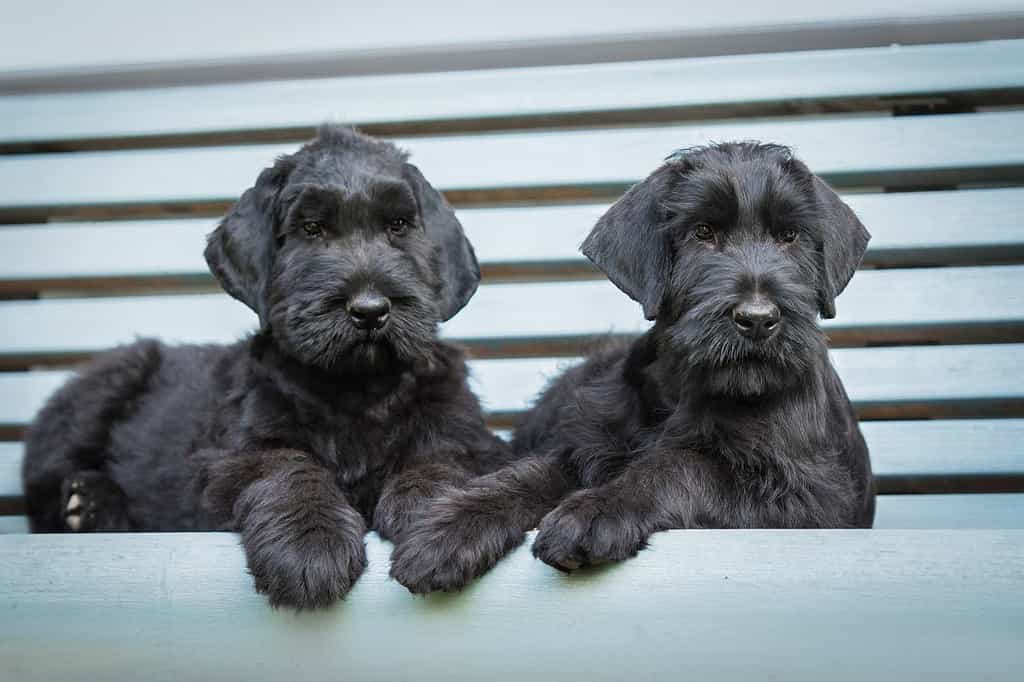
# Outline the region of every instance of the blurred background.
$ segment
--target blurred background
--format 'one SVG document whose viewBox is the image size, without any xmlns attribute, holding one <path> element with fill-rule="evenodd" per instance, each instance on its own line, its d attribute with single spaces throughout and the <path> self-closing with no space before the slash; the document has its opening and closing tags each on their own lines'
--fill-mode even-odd
<svg viewBox="0 0 1024 682">
<path fill-rule="evenodd" d="M 0 33 L 0 91 L 169 84 L 238 80 L 598 62 L 972 40 L 1018 37 L 1024 29 L 1024 6 L 1013 0 L 931 0 L 822 2 L 811 0 L 688 2 L 637 0 L 629 3 L 523 0 L 513 3 L 469 3 L 452 0 L 424 2 L 354 2 L 322 0 L 295 0 L 291 2 L 182 0 L 172 3 L 101 0 L 89 3 L 52 1 L 33 3 L 4 2 L 4 21 Z"/>
</svg>

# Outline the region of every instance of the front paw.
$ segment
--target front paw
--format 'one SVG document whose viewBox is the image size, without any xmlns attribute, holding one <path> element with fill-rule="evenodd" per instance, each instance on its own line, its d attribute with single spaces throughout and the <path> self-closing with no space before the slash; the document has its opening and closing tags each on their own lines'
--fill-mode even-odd
<svg viewBox="0 0 1024 682">
<path fill-rule="evenodd" d="M 390 482 L 383 491 L 374 512 L 373 529 L 384 539 L 397 543 L 417 520 L 423 517 L 425 508 L 436 498 L 455 493 L 468 476 L 464 471 L 441 465 L 437 465 L 430 468 L 422 468 L 405 474 Z"/>
<path fill-rule="evenodd" d="M 290 514 L 282 514 L 283 510 L 269 506 L 249 511 L 241 525 L 242 541 L 249 570 L 253 576 L 257 592 L 267 595 L 272 606 L 293 608 L 300 611 L 328 607 L 344 597 L 362 573 L 367 564 L 364 540 L 365 526 L 361 516 L 352 508 L 340 507 L 327 509 L 291 510 Z"/>
<path fill-rule="evenodd" d="M 300 611 L 328 607 L 346 595 L 366 567 L 365 547 L 362 539 L 322 527 L 297 537 L 283 537 L 262 541 L 242 535 L 249 570 L 253 576 L 257 592 L 267 595 L 273 607 L 289 607 Z"/>
<path fill-rule="evenodd" d="M 465 508 L 454 510 L 449 499 L 442 498 L 425 510 L 422 520 L 413 523 L 397 544 L 392 554 L 390 576 L 414 594 L 458 591 L 494 566 L 500 558 L 523 542 L 525 533 L 514 528 L 503 516 Z"/>
<path fill-rule="evenodd" d="M 585 566 L 630 558 L 646 547 L 648 534 L 632 513 L 615 506 L 615 502 L 602 498 L 597 492 L 581 491 L 569 497 L 542 519 L 532 549 L 534 556 L 555 568 L 568 572 Z"/>
</svg>

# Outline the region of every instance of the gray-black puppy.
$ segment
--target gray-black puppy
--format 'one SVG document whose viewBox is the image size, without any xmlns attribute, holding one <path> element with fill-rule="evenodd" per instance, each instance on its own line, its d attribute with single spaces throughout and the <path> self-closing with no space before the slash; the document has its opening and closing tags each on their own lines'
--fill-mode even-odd
<svg viewBox="0 0 1024 682">
<path fill-rule="evenodd" d="M 631 557 L 644 547 L 652 533 L 673 528 L 820 528 L 869 527 L 873 522 L 874 500 L 868 452 L 848 397 L 831 363 L 817 317 L 834 317 L 834 301 L 856 271 L 870 236 L 848 206 L 785 147 L 756 143 L 732 143 L 682 150 L 625 194 L 597 223 L 581 248 L 655 323 L 650 331 L 637 340 L 600 351 L 553 382 L 517 429 L 513 445 L 522 460 L 435 498 L 399 542 L 393 557 L 392 576 L 414 592 L 457 589 L 489 568 L 539 522 L 533 553 L 561 570 Z"/>
<path fill-rule="evenodd" d="M 31 527 L 35 531 L 70 531 L 231 529 L 240 531 L 249 569 L 271 603 L 302 609 L 329 605 L 346 593 L 365 567 L 364 533 L 369 526 L 390 540 L 399 536 L 428 496 L 507 463 L 511 450 L 487 429 L 477 400 L 468 387 L 463 353 L 437 338 L 438 323 L 459 311 L 475 292 L 480 277 L 476 259 L 450 206 L 396 147 L 345 128 L 327 126 L 308 144 L 263 171 L 209 238 L 205 259 L 225 290 L 259 314 L 260 332 L 232 346 L 170 346 L 149 340 L 114 350 L 89 364 L 48 402 L 29 431 L 23 472 Z"/>
</svg>

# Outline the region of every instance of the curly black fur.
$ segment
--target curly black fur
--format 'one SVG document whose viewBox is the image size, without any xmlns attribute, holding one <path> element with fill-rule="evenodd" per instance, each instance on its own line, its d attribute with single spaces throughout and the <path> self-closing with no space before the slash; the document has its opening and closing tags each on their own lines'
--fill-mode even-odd
<svg viewBox="0 0 1024 682">
<path fill-rule="evenodd" d="M 344 596 L 365 567 L 363 535 L 368 527 L 393 540 L 419 515 L 424 499 L 499 467 L 510 459 L 510 449 L 487 429 L 476 397 L 469 391 L 462 352 L 436 338 L 438 324 L 465 306 L 480 280 L 476 259 L 450 207 L 395 147 L 344 128 L 323 127 L 315 140 L 266 169 L 210 236 L 205 256 L 224 289 L 258 313 L 261 331 L 235 345 L 170 347 L 149 339 L 111 351 L 87 366 L 48 402 L 29 431 L 23 472 L 31 527 L 38 531 L 238 529 L 257 588 L 274 604 L 302 609 L 326 606 Z M 357 324 L 350 307 L 359 296 L 388 301 L 389 311 L 371 326 Z"/>
<path fill-rule="evenodd" d="M 613 344 L 555 380 L 517 429 L 513 445 L 523 460 L 434 499 L 394 550 L 392 575 L 414 592 L 458 589 L 490 567 L 539 523 L 533 554 L 563 571 L 634 556 L 655 532 L 675 528 L 869 527 L 875 511 L 869 457 L 852 408 L 827 355 L 826 342 L 816 318 L 834 316 L 834 299 L 852 278 L 870 235 L 838 196 L 783 147 L 754 143 L 731 143 L 680 151 L 610 208 L 583 243 L 583 251 L 656 322 L 650 332 L 634 342 Z M 733 312 L 753 301 L 774 303 L 780 319 L 762 337 L 753 338 Z"/>
</svg>

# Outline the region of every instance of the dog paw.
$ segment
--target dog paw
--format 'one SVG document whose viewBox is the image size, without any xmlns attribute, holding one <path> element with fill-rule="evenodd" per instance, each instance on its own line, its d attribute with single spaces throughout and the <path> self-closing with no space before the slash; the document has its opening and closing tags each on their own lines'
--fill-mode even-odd
<svg viewBox="0 0 1024 682">
<path fill-rule="evenodd" d="M 436 498 L 444 494 L 451 494 L 456 486 L 465 480 L 465 475 L 452 474 L 449 469 L 437 467 L 432 471 L 442 471 L 447 476 L 411 475 L 402 476 L 390 483 L 382 493 L 374 512 L 373 528 L 382 538 L 397 543 L 418 520 L 424 516 L 425 508 Z"/>
<path fill-rule="evenodd" d="M 62 498 L 62 517 L 66 528 L 73 532 L 86 532 L 104 529 L 109 530 L 116 529 L 124 525 L 118 522 L 123 506 L 123 495 L 117 485 L 100 472 L 80 472 L 67 477 L 64 482 Z"/>
<path fill-rule="evenodd" d="M 248 568 L 254 579 L 256 590 L 267 595 L 272 606 L 306 610 L 328 607 L 344 597 L 365 569 L 367 561 L 364 541 L 365 523 L 361 514 L 348 504 L 328 471 L 300 459 L 283 462 L 277 471 L 248 485 L 235 503 L 234 510 Z"/>
<path fill-rule="evenodd" d="M 634 556 L 645 547 L 648 535 L 638 523 L 630 519 L 630 514 L 612 507 L 613 503 L 594 493 L 583 491 L 569 497 L 542 519 L 532 549 L 534 556 L 557 569 L 568 572 L 582 567 L 613 561 L 620 561 Z"/>
<path fill-rule="evenodd" d="M 365 547 L 361 538 L 346 537 L 332 530 L 319 529 L 306 532 L 299 537 L 283 538 L 275 542 L 254 543 L 243 538 L 249 570 L 253 577 L 257 592 L 266 595 L 274 608 L 285 607 L 301 611 L 328 607 L 343 598 L 350 590 L 366 567 Z"/>
<path fill-rule="evenodd" d="M 525 534 L 516 530 L 501 518 L 466 510 L 456 513 L 447 513 L 432 507 L 420 521 L 414 523 L 397 544 L 392 554 L 390 576 L 414 594 L 459 591 L 473 580 L 489 570 L 507 553 L 523 542 Z"/>
</svg>

